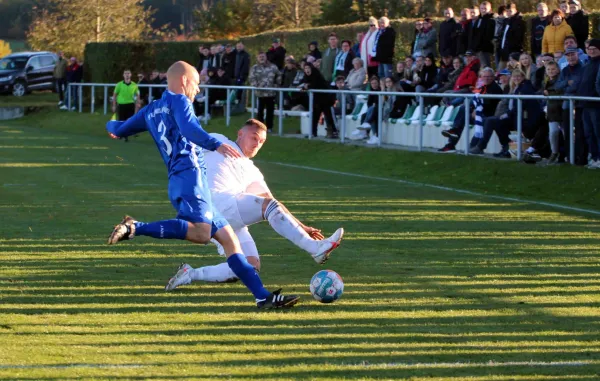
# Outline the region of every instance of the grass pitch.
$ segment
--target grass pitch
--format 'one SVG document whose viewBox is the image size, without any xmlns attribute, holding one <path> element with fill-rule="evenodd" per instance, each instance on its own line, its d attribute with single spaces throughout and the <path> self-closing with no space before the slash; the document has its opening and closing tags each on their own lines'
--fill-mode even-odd
<svg viewBox="0 0 600 381">
<path fill-rule="evenodd" d="M 306 254 L 278 236 L 264 223 L 251 227 L 263 259 L 262 277 L 268 287 L 302 294 L 303 302 L 291 311 L 256 312 L 250 295 L 241 284 L 194 284 L 166 294 L 163 285 L 182 261 L 197 266 L 220 263 L 214 247 L 140 238 L 109 248 L 104 240 L 125 212 L 146 221 L 168 218 L 174 214 L 166 193 L 166 171 L 148 135 L 125 142 L 108 140 L 103 130 L 104 116 L 50 113 L 0 125 L 0 380 L 148 379 L 153 380 L 335 380 L 350 379 L 591 380 L 600 378 L 600 248 L 600 222 L 593 215 L 414 186 L 281 166 L 280 161 L 351 172 L 426 181 L 480 191 L 476 177 L 442 175 L 439 166 L 460 163 L 463 173 L 487 164 L 489 189 L 520 197 L 536 180 L 549 182 L 569 176 L 574 182 L 532 190 L 528 196 L 585 208 L 598 205 L 590 186 L 597 184 L 591 173 L 576 168 L 538 169 L 476 158 L 375 150 L 271 137 L 259 155 L 259 164 L 275 196 L 302 220 L 329 233 L 341 225 L 348 231 L 343 243 L 326 265 L 345 278 L 345 295 L 331 306 L 312 301 L 307 288 L 310 277 L 321 268 Z M 231 135 L 236 131 L 213 122 L 207 128 Z M 511 175 L 520 179 L 517 185 L 493 180 Z"/>
</svg>

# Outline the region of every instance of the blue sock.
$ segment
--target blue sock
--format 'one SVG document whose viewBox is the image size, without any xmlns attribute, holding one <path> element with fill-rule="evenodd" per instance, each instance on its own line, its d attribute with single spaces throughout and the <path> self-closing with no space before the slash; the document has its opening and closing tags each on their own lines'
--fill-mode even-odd
<svg viewBox="0 0 600 381">
<path fill-rule="evenodd" d="M 243 254 L 233 254 L 226 259 L 229 266 L 236 275 L 252 293 L 257 300 L 264 300 L 270 295 L 269 291 L 265 289 L 259 276 L 253 266 L 249 264 L 246 258 Z"/>
<path fill-rule="evenodd" d="M 146 236 L 161 239 L 177 239 L 184 240 L 188 230 L 188 222 L 180 219 L 174 219 L 170 220 L 166 220 L 148 223 L 138 222 L 134 223 L 136 228 L 135 235 Z"/>
</svg>

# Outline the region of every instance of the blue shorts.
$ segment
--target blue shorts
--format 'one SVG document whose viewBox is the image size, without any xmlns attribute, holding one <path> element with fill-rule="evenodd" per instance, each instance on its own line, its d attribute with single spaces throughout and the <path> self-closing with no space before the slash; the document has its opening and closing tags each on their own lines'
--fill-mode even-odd
<svg viewBox="0 0 600 381">
<path fill-rule="evenodd" d="M 221 216 L 217 209 L 213 207 L 211 200 L 210 192 L 206 178 L 206 169 L 191 168 L 172 175 L 169 180 L 169 184 L 168 188 L 169 198 L 177 213 L 177 218 L 193 223 L 206 223 L 211 225 L 211 238 L 219 230 L 228 225 L 227 220 Z"/>
</svg>

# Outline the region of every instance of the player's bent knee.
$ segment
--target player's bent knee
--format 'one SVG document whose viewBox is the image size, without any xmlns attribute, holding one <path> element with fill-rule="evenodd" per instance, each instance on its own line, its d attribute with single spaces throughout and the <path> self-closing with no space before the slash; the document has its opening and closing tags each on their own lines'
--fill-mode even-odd
<svg viewBox="0 0 600 381">
<path fill-rule="evenodd" d="M 263 202 L 262 209 L 263 216 L 265 215 L 267 208 L 272 201 L 277 201 L 273 198 L 271 198 L 265 197 Z"/>
<path fill-rule="evenodd" d="M 257 257 L 251 256 L 247 256 L 249 257 L 246 257 L 249 264 L 253 266 L 257 271 L 260 271 L 260 259 Z"/>
<path fill-rule="evenodd" d="M 206 244 L 210 242 L 211 234 L 211 225 L 204 223 L 190 223 L 186 236 L 186 240 L 190 241 L 194 243 L 202 244 Z"/>
</svg>

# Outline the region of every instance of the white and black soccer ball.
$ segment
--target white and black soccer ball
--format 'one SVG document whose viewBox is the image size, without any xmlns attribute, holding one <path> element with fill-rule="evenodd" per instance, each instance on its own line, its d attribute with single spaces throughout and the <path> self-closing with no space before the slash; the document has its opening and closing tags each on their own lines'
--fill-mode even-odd
<svg viewBox="0 0 600 381">
<path fill-rule="evenodd" d="M 321 270 L 313 276 L 310 282 L 310 291 L 313 297 L 318 301 L 324 303 L 332 303 L 341 297 L 343 293 L 344 285 L 342 278 L 335 271 L 329 270 Z"/>
</svg>

